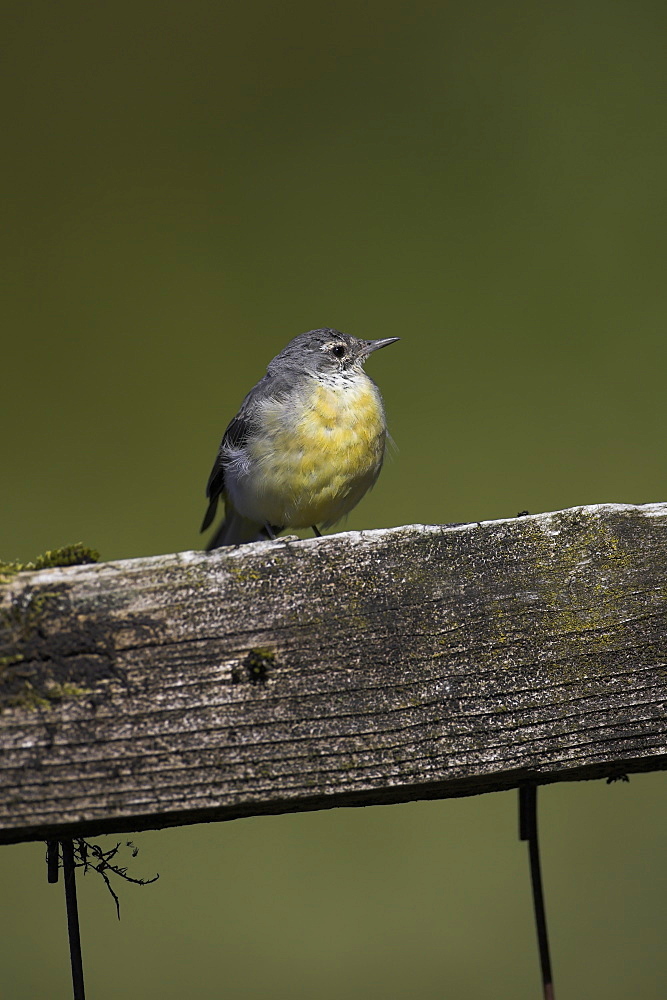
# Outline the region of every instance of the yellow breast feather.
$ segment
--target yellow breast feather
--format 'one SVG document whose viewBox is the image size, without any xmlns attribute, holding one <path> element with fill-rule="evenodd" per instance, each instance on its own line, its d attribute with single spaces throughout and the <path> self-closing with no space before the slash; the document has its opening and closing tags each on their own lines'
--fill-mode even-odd
<svg viewBox="0 0 667 1000">
<path fill-rule="evenodd" d="M 253 507 L 270 513 L 271 523 L 303 527 L 315 524 L 331 525 L 351 510 L 376 480 L 383 462 L 386 434 L 384 410 L 379 392 L 373 382 L 363 372 L 337 383 L 312 379 L 291 399 L 265 406 L 262 418 L 262 434 L 247 444 L 252 457 L 252 481 L 244 491 L 251 502 L 244 504 L 246 516 L 253 516 Z"/>
</svg>

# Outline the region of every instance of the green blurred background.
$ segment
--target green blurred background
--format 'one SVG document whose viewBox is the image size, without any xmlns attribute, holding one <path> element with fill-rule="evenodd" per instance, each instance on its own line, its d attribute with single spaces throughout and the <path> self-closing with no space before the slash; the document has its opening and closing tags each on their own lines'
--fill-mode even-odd
<svg viewBox="0 0 667 1000">
<path fill-rule="evenodd" d="M 401 336 L 401 344 L 372 358 L 368 368 L 383 390 L 398 451 L 346 527 L 480 520 L 603 501 L 645 502 L 665 499 L 667 143 L 667 6 L 659 2 L 343 3 L 79 2 L 17 4 L 3 16 L 2 406 L 6 509 L 0 524 L 0 557 L 21 559 L 79 539 L 109 559 L 199 547 L 204 487 L 220 435 L 244 394 L 291 336 L 325 324 L 365 338 Z M 122 890 L 122 924 L 100 884 L 80 879 L 84 958 L 90 998 L 435 998 L 520 1000 L 540 995 L 524 846 L 517 841 L 514 794 L 246 821 L 141 834 L 134 874 L 162 876 L 152 888 Z M 665 997 L 665 779 L 659 773 L 609 787 L 600 782 L 546 788 L 539 798 L 556 985 L 563 998 Z M 70 990 L 62 887 L 47 886 L 42 844 L 0 849 L 0 996 L 66 998 Z"/>
</svg>

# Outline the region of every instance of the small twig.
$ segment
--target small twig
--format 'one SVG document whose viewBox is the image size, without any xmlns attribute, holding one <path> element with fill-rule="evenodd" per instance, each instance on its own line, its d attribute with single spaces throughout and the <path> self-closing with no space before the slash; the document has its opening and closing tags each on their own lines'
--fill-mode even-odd
<svg viewBox="0 0 667 1000">
<path fill-rule="evenodd" d="M 80 936 L 76 890 L 74 854 L 73 840 L 61 840 L 63 862 L 67 916 L 69 942 L 74 1000 L 85 1000 L 85 994 Z"/>
<path fill-rule="evenodd" d="M 118 843 L 106 852 L 98 845 L 79 838 L 76 842 L 76 867 L 82 867 L 85 875 L 90 869 L 96 872 L 103 878 L 107 888 L 115 902 L 118 919 L 120 920 L 120 905 L 118 896 L 112 886 L 107 873 L 111 873 L 121 878 L 125 881 L 138 885 L 145 885 L 153 883 L 159 878 L 159 874 L 149 879 L 135 878 L 128 875 L 126 867 L 122 867 L 111 863 L 118 853 L 122 845 Z M 126 846 L 132 849 L 132 857 L 136 858 L 138 854 L 138 848 L 131 842 L 126 842 Z M 96 861 L 90 860 L 91 856 Z"/>
<path fill-rule="evenodd" d="M 106 852 L 99 845 L 90 843 L 83 839 L 57 841 L 53 840 L 47 841 L 47 876 L 50 883 L 57 883 L 61 849 L 64 874 L 68 931 L 74 1000 L 85 1000 L 85 994 L 75 875 L 76 868 L 84 868 L 84 875 L 90 868 L 101 875 L 115 902 L 118 919 L 120 919 L 120 908 L 119 899 L 112 886 L 107 871 L 129 882 L 140 885 L 150 884 L 159 878 L 158 874 L 151 879 L 134 878 L 128 875 L 126 868 L 111 863 L 121 847 L 120 842 Z M 131 842 L 127 842 L 126 846 L 132 849 L 132 857 L 136 858 L 139 849 Z M 90 860 L 91 855 L 97 862 Z"/>
<path fill-rule="evenodd" d="M 532 784 L 519 787 L 519 839 L 528 841 L 532 892 L 539 951 L 544 1000 L 554 1000 L 555 996 L 552 975 L 540 863 L 537 824 L 537 787 Z"/>
</svg>

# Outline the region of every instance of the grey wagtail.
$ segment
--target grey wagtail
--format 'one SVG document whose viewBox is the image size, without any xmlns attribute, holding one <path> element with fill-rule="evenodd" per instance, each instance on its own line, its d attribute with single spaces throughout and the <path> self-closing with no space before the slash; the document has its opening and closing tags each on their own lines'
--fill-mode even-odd
<svg viewBox="0 0 667 1000">
<path fill-rule="evenodd" d="M 210 549 L 274 537 L 285 528 L 311 528 L 320 536 L 318 525 L 329 527 L 346 515 L 375 483 L 383 463 L 386 438 L 385 412 L 379 389 L 362 367 L 371 353 L 400 339 L 395 337 L 377 340 L 361 340 L 326 327 L 298 335 L 269 363 L 267 372 L 248 394 L 224 434 L 206 489 L 209 505 L 200 530 L 205 531 L 214 519 L 219 499 L 224 498 L 226 516 L 206 548 Z"/>
</svg>

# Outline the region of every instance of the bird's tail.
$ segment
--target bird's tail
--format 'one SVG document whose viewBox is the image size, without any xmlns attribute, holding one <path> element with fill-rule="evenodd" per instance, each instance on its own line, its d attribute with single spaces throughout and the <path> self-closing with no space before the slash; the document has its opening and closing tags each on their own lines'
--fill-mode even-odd
<svg viewBox="0 0 667 1000">
<path fill-rule="evenodd" d="M 207 545 L 207 551 L 229 545 L 238 545 L 274 537 L 282 531 L 283 527 L 261 525 L 240 515 L 232 505 L 228 502 L 226 507 L 225 518 Z"/>
</svg>

